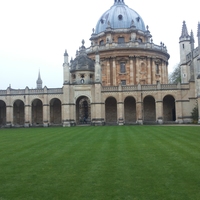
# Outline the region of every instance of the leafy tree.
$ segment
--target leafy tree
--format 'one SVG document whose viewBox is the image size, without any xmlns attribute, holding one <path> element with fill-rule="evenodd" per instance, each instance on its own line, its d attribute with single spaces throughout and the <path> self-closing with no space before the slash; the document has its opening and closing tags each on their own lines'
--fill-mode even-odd
<svg viewBox="0 0 200 200">
<path fill-rule="evenodd" d="M 198 105 L 196 101 L 196 104 L 191 113 L 192 117 L 193 123 L 198 123 L 198 117 L 199 119 L 198 110 Z"/>
<path fill-rule="evenodd" d="M 173 84 L 176 84 L 180 82 L 181 82 L 181 70 L 179 65 L 178 64 L 176 65 L 175 66 L 173 70 L 174 71 L 169 74 L 169 80 L 168 78 L 169 82 L 169 83 Z"/>
</svg>

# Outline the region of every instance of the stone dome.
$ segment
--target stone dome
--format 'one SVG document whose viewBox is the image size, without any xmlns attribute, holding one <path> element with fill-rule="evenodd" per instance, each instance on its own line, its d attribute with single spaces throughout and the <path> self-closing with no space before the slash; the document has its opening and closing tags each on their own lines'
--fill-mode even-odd
<svg viewBox="0 0 200 200">
<path fill-rule="evenodd" d="M 146 31 L 144 22 L 143 21 L 143 20 L 137 12 L 127 6 L 124 2 L 124 0 L 114 0 L 114 5 L 107 11 L 101 16 L 97 23 L 95 33 L 98 34 L 105 31 L 108 26 L 112 28 L 113 29 L 124 29 L 129 28 L 134 24 L 135 28 L 139 30 Z"/>
<path fill-rule="evenodd" d="M 71 64 L 70 68 L 71 68 L 70 72 L 79 71 L 94 71 L 94 61 L 87 56 L 86 49 L 84 45 L 84 39 L 82 42 L 82 46 L 80 47 L 79 52 L 77 52 L 76 58 L 73 60 L 71 60 Z"/>
</svg>

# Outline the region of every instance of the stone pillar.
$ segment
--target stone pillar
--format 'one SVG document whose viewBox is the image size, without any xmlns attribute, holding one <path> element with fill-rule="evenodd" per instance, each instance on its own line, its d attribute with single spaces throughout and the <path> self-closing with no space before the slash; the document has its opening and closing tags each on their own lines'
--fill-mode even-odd
<svg viewBox="0 0 200 200">
<path fill-rule="evenodd" d="M 92 125 L 96 125 L 94 126 L 100 125 L 104 125 L 105 123 L 105 119 L 102 112 L 102 108 L 101 93 L 101 84 L 95 84 L 95 94 L 94 101 L 91 107 L 92 123 Z"/>
<path fill-rule="evenodd" d="M 149 57 L 147 57 L 147 84 L 151 84 L 151 61 Z"/>
<path fill-rule="evenodd" d="M 137 123 L 142 125 L 143 123 L 143 95 L 141 91 L 139 94 L 138 92 L 136 99 L 137 97 L 136 102 L 137 100 L 136 105 L 136 113 Z"/>
<path fill-rule="evenodd" d="M 9 87 L 8 86 L 7 92 L 8 96 L 6 96 L 6 127 L 11 127 L 13 124 L 13 105 L 11 105 L 11 94 L 10 96 L 11 92 L 11 88 Z"/>
<path fill-rule="evenodd" d="M 118 100 L 117 107 L 117 111 L 118 125 L 124 125 L 124 103 L 122 93 L 123 95 L 122 91 L 122 87 L 120 83 L 119 87 Z"/>
<path fill-rule="evenodd" d="M 70 109 L 70 88 L 69 84 L 67 84 L 63 86 L 63 95 L 62 110 L 62 115 L 63 127 L 70 126 L 71 126 L 71 122 L 70 113 L 71 109 L 70 111 L 71 107 Z"/>
<path fill-rule="evenodd" d="M 136 84 L 139 84 L 140 83 L 139 78 L 139 72 L 140 74 L 139 65 L 139 57 L 136 57 Z"/>
<path fill-rule="evenodd" d="M 182 106 L 182 104 L 181 100 L 176 100 L 176 122 L 181 124 L 182 123 L 183 123 Z"/>
<path fill-rule="evenodd" d="M 155 70 L 155 60 L 153 58 L 152 67 L 152 84 L 156 84 L 156 78 L 155 73 L 156 75 Z"/>
<path fill-rule="evenodd" d="M 107 85 L 110 86 L 111 85 L 110 78 L 110 63 L 108 58 L 107 60 L 107 64 L 106 68 L 107 72 L 106 70 L 107 76 Z"/>
<path fill-rule="evenodd" d="M 45 94 L 44 95 L 43 110 L 43 125 L 44 127 L 48 127 L 49 126 L 50 118 L 50 113 L 49 108 L 50 108 L 48 100 L 47 88 L 45 86 L 44 91 Z"/>
<path fill-rule="evenodd" d="M 156 102 L 156 120 L 158 124 L 163 124 L 163 101 L 161 100 L 161 96 L 158 92 L 158 98 Z"/>
<path fill-rule="evenodd" d="M 130 85 L 134 85 L 134 73 L 133 62 L 133 58 L 131 57 L 129 58 L 130 68 Z"/>
<path fill-rule="evenodd" d="M 26 127 L 30 127 L 30 126 L 32 122 L 32 118 L 31 107 L 30 96 L 28 95 L 25 95 L 25 102 L 24 100 L 25 107 L 25 111 L 24 109 L 25 115 L 25 122 L 24 126 Z M 28 94 L 29 90 L 28 92 L 28 86 L 25 90 L 25 93 Z"/>
<path fill-rule="evenodd" d="M 9 100 L 9 104 L 7 100 L 6 111 L 6 127 L 11 127 L 13 124 L 13 107 L 10 103 L 10 102 Z M 8 98 L 10 98 L 9 96 Z"/>
<path fill-rule="evenodd" d="M 117 84 L 117 75 L 116 62 L 115 57 L 113 57 L 113 85 L 116 86 Z"/>
</svg>

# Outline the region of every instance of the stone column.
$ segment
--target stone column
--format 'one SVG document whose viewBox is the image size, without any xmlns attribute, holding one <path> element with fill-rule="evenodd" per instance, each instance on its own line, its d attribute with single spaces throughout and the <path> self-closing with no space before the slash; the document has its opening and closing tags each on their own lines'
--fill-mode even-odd
<svg viewBox="0 0 200 200">
<path fill-rule="evenodd" d="M 151 62 L 150 57 L 147 57 L 147 84 L 151 84 Z"/>
<path fill-rule="evenodd" d="M 11 93 L 11 89 L 12 88 L 8 87 L 7 92 L 8 96 L 6 96 L 6 127 L 11 127 L 13 124 L 13 105 L 11 103 L 11 96 L 12 98 Z"/>
<path fill-rule="evenodd" d="M 124 125 L 124 105 L 122 89 L 121 83 L 119 86 L 118 100 L 117 105 L 117 111 L 118 125 Z"/>
<path fill-rule="evenodd" d="M 116 60 L 114 56 L 112 61 L 113 63 L 113 85 L 116 86 L 117 84 L 117 73 L 116 64 Z"/>
<path fill-rule="evenodd" d="M 134 85 L 134 73 L 133 62 L 133 58 L 131 57 L 129 58 L 130 68 L 130 85 Z"/>
<path fill-rule="evenodd" d="M 50 118 L 50 113 L 49 108 L 50 108 L 48 100 L 47 88 L 45 86 L 44 91 L 45 94 L 44 95 L 43 110 L 43 125 L 44 127 L 48 127 L 49 126 Z"/>
<path fill-rule="evenodd" d="M 143 96 L 142 92 L 138 92 L 136 99 L 136 113 L 137 123 L 142 125 L 143 123 Z"/>
<path fill-rule="evenodd" d="M 179 100 L 177 100 L 176 103 L 176 122 L 181 123 L 179 124 L 183 123 L 182 110 L 182 102 Z"/>
<path fill-rule="evenodd" d="M 107 73 L 106 71 L 107 75 L 107 85 L 110 86 L 111 85 L 110 78 L 110 62 L 108 58 L 107 60 L 107 68 L 106 66 Z"/>
<path fill-rule="evenodd" d="M 25 108 L 25 112 L 24 110 L 25 114 L 25 122 L 24 126 L 27 127 L 29 127 L 30 126 L 32 122 L 32 118 L 31 107 L 30 97 L 29 95 L 25 95 L 25 102 L 24 100 Z M 26 88 L 25 91 L 26 94 L 28 94 L 28 88 Z"/>
<path fill-rule="evenodd" d="M 69 126 L 71 126 L 71 120 L 70 115 L 71 111 L 70 108 L 71 110 L 70 105 L 70 88 L 69 84 L 67 84 L 63 86 L 63 95 L 62 110 L 62 117 L 63 125 L 64 127 Z"/>
<path fill-rule="evenodd" d="M 10 103 L 10 99 L 8 102 L 7 100 L 6 109 L 6 127 L 11 127 L 13 124 L 13 107 Z M 8 97 L 9 99 L 12 97 Z"/>
<path fill-rule="evenodd" d="M 158 124 L 163 124 L 163 104 L 162 97 L 159 91 L 158 94 L 156 101 L 156 119 Z"/>
<path fill-rule="evenodd" d="M 136 57 L 136 84 L 139 84 L 140 83 L 139 78 L 139 74 L 140 70 L 139 69 L 139 57 Z"/>
<path fill-rule="evenodd" d="M 92 122 L 93 125 L 104 125 L 105 123 L 105 119 L 102 112 L 102 106 L 103 104 L 101 100 L 101 84 L 95 84 L 95 91 L 94 100 L 93 104 L 91 108 Z"/>
<path fill-rule="evenodd" d="M 155 73 L 156 75 L 155 70 L 155 60 L 153 58 L 152 67 L 152 84 L 156 84 L 156 80 Z"/>
</svg>

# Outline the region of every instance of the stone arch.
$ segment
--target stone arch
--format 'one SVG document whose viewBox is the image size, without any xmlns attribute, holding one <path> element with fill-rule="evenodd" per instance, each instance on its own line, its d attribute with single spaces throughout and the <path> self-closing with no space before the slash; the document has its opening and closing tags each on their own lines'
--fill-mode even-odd
<svg viewBox="0 0 200 200">
<path fill-rule="evenodd" d="M 4 101 L 0 100 L 0 127 L 6 125 L 6 103 Z"/>
<path fill-rule="evenodd" d="M 32 125 L 35 126 L 39 125 L 43 125 L 43 104 L 41 100 L 40 99 L 36 99 L 34 100 L 33 101 L 31 106 L 32 108 Z"/>
<path fill-rule="evenodd" d="M 76 120 L 77 124 L 85 124 L 83 123 L 87 124 L 91 122 L 91 103 L 89 98 L 85 96 L 80 96 L 76 101 Z"/>
<path fill-rule="evenodd" d="M 125 124 L 131 124 L 136 122 L 136 101 L 134 97 L 129 96 L 125 98 L 124 103 L 124 112 Z"/>
<path fill-rule="evenodd" d="M 17 126 L 21 126 L 24 125 L 25 121 L 25 106 L 23 101 L 21 100 L 16 100 L 13 104 L 13 123 L 16 127 L 17 124 Z"/>
<path fill-rule="evenodd" d="M 113 97 L 108 97 L 105 102 L 105 114 L 106 120 L 105 120 L 107 124 L 117 124 L 117 102 L 115 98 Z"/>
<path fill-rule="evenodd" d="M 62 117 L 60 116 L 62 116 L 61 112 L 62 114 L 61 109 L 61 101 L 57 98 L 53 98 L 52 100 L 51 98 L 50 105 L 50 124 L 53 125 L 57 125 L 62 124 Z"/>
<path fill-rule="evenodd" d="M 175 102 L 175 98 L 171 95 L 166 95 L 163 99 L 163 120 L 164 122 L 171 121 L 176 121 L 176 113 Z"/>
<path fill-rule="evenodd" d="M 143 109 L 144 121 L 151 122 L 155 122 L 156 120 L 156 111 L 155 100 L 153 96 L 148 95 L 148 96 L 145 97 L 143 101 Z"/>
</svg>

